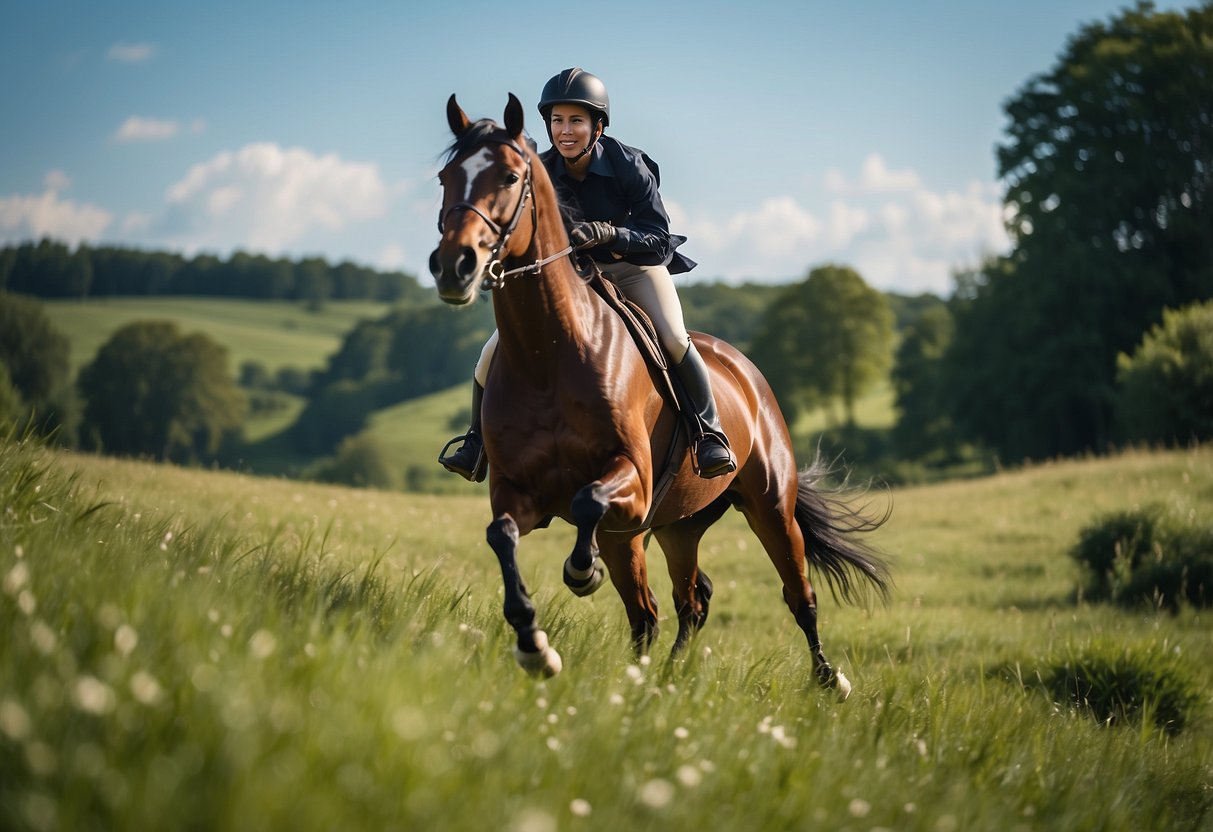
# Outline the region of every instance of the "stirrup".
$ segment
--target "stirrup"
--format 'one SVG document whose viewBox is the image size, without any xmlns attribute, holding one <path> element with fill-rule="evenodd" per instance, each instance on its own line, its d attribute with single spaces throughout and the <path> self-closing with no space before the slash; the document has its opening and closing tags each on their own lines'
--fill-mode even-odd
<svg viewBox="0 0 1213 832">
<path fill-rule="evenodd" d="M 691 448 L 691 460 L 694 473 L 702 479 L 709 479 L 729 474 L 737 469 L 735 458 L 727 441 L 724 437 L 714 433 L 703 433 L 693 441 Z M 707 470 L 701 469 L 699 456 L 701 445 L 706 440 L 714 440 L 728 454 L 728 459 L 715 467 Z"/>
<path fill-rule="evenodd" d="M 438 460 L 448 471 L 457 474 L 472 482 L 483 482 L 487 473 L 487 456 L 484 449 L 483 442 L 477 434 L 470 432 L 447 441 L 439 455 Z M 467 444 L 471 439 L 479 443 L 479 450 L 469 466 L 456 459 L 467 449 Z M 448 455 L 447 450 L 456 443 L 463 443 L 456 451 Z"/>
</svg>

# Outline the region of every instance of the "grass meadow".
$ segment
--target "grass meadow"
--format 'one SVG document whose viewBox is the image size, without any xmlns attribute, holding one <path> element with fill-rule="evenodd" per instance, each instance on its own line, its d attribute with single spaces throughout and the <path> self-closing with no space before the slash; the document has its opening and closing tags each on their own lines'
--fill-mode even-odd
<svg viewBox="0 0 1213 832">
<path fill-rule="evenodd" d="M 318 310 L 309 310 L 304 302 L 254 301 L 243 299 L 159 296 L 149 297 L 96 298 L 84 300 L 42 300 L 42 305 L 53 326 L 70 338 L 73 373 L 92 360 L 99 348 L 121 327 L 137 321 L 166 320 L 175 322 L 183 333 L 202 332 L 227 349 L 233 375 L 244 361 L 255 360 L 272 373 L 285 367 L 308 370 L 323 368 L 328 357 L 336 351 L 345 335 L 363 318 L 378 318 L 388 310 L 389 304 L 369 301 L 331 301 Z"/>
<path fill-rule="evenodd" d="M 1213 828 L 1213 652 L 1209 611 L 1126 610 L 1075 600 L 1076 568 L 1067 555 L 1081 528 L 1102 513 L 1152 502 L 1205 519 L 1213 515 L 1213 448 L 1048 464 L 986 478 L 866 495 L 879 508 L 892 499 L 893 517 L 873 538 L 893 558 L 897 587 L 889 607 L 844 608 L 821 590 L 821 630 L 827 653 L 856 686 L 845 704 L 814 686 L 804 639 L 783 606 L 776 574 L 739 514 L 730 513 L 707 535 L 701 560 L 717 586 L 708 623 L 682 659 L 666 658 L 675 630 L 661 554 L 650 550 L 651 579 L 665 627 L 648 662 L 631 655 L 621 605 L 609 586 L 587 600 L 569 595 L 559 578 L 573 530 L 558 523 L 523 539 L 521 565 L 565 672 L 549 681 L 529 678 L 514 665 L 495 559 L 482 540 L 488 511 L 483 492 L 440 496 L 374 492 L 61 453 L 11 441 L 0 445 L 0 816 L 0 828 L 20 830 L 234 829 L 633 830 L 1116 830 Z M 1146 695 L 1140 712 L 1111 717 L 1047 693 L 1041 683 L 1052 668 L 1091 655 L 1122 659 L 1143 678 L 1156 671 L 1186 692 L 1184 722 L 1159 724 L 1157 702 Z"/>
</svg>

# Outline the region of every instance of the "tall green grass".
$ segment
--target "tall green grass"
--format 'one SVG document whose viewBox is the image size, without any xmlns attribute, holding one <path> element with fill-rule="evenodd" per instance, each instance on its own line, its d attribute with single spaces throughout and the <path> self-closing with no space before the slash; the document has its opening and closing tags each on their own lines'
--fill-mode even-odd
<svg viewBox="0 0 1213 832">
<path fill-rule="evenodd" d="M 1213 449 L 1043 466 L 979 481 L 895 492 L 893 517 L 876 541 L 895 556 L 898 591 L 889 609 L 841 609 L 823 595 L 821 627 L 827 653 L 857 684 L 846 704 L 814 686 L 804 640 L 782 604 L 774 570 L 738 514 L 731 514 L 705 538 L 703 560 L 716 585 L 711 620 L 682 660 L 665 658 L 676 627 L 669 620 L 649 663 L 631 656 L 621 606 L 608 587 L 590 599 L 573 599 L 559 581 L 572 530 L 556 526 L 523 539 L 522 565 L 545 627 L 566 661 L 563 675 L 537 682 L 513 666 L 510 634 L 500 615 L 500 575 L 482 537 L 488 513 L 483 497 L 405 496 L 53 453 L 12 441 L 0 447 L 0 764 L 0 827 L 16 829 L 922 829 L 1201 829 L 1213 820 L 1213 727 L 1209 720 L 1213 659 L 1207 611 L 1152 615 L 1072 602 L 1077 568 L 1064 554 L 1090 516 L 1149 498 L 1207 513 L 1213 505 Z M 1182 676 L 1198 691 L 1180 731 L 1129 714 L 1111 721 L 1037 683 L 1058 663 L 1122 648 L 1136 661 Z M 657 551 L 649 557 L 655 593 L 670 597 Z"/>
</svg>

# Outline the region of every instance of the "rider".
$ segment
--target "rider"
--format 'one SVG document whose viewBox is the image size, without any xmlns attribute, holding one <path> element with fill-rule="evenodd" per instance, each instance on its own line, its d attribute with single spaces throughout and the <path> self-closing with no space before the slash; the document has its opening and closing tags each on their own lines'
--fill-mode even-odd
<svg viewBox="0 0 1213 832">
<path fill-rule="evenodd" d="M 560 196 L 571 243 L 589 253 L 603 273 L 648 314 L 669 357 L 681 388 L 683 409 L 690 415 L 696 436 L 692 444 L 694 468 L 703 479 L 720 476 L 736 470 L 736 463 L 721 426 L 706 366 L 685 328 L 680 301 L 671 275 L 689 271 L 696 263 L 675 250 L 687 238 L 670 234 L 668 217 L 659 194 L 657 166 L 642 152 L 603 134 L 611 119 L 607 89 L 599 78 L 576 67 L 553 76 L 544 86 L 538 108 L 548 129 L 552 147 L 540 156 Z M 438 460 L 449 470 L 475 482 L 483 480 L 487 467 L 481 435 L 480 408 L 489 365 L 498 340 L 495 331 L 484 347 L 474 373 L 472 423 L 458 450 Z"/>
</svg>

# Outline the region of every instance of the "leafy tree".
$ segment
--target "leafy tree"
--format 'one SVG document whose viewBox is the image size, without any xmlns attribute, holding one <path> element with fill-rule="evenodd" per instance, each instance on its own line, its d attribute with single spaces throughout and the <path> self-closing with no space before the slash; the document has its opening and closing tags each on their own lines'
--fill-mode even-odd
<svg viewBox="0 0 1213 832">
<path fill-rule="evenodd" d="M 686 324 L 691 329 L 710 333 L 745 351 L 749 349 L 752 338 L 765 311 L 781 290 L 780 286 L 753 284 L 733 286 L 717 282 L 695 284 L 679 288 Z"/>
<path fill-rule="evenodd" d="M 1181 309 L 1165 311 L 1162 322 L 1146 335 L 1132 356 L 1122 353 L 1118 358 L 1118 380 L 1120 387 L 1117 414 L 1126 438 L 1132 441 L 1163 442 L 1177 444 L 1213 439 L 1213 300 Z"/>
<path fill-rule="evenodd" d="M 12 383 L 8 368 L 4 363 L 0 362 L 0 440 L 5 439 L 9 430 L 15 425 L 19 427 L 25 420 L 28 410 L 19 392 Z"/>
<path fill-rule="evenodd" d="M 898 416 L 893 432 L 893 438 L 899 453 L 910 458 L 921 458 L 937 451 L 949 452 L 955 445 L 954 429 L 943 405 L 945 394 L 942 388 L 946 381 L 943 371 L 943 358 L 953 338 L 954 321 L 946 306 L 938 304 L 925 309 L 917 320 L 907 327 L 896 352 L 892 377 Z"/>
<path fill-rule="evenodd" d="M 884 377 L 890 367 L 893 336 L 893 315 L 885 296 L 868 286 L 859 274 L 847 267 L 831 265 L 813 269 L 805 281 L 787 287 L 768 309 L 754 337 L 751 354 L 767 376 L 790 420 L 794 419 L 800 407 L 842 400 L 848 428 L 854 426 L 854 400 L 872 383 Z"/>
<path fill-rule="evenodd" d="M 103 450 L 118 454 L 141 455 L 182 462 L 214 459 L 226 436 L 240 428 L 247 404 L 227 371 L 227 351 L 204 334 L 181 335 L 174 322 L 136 322 L 119 329 L 100 349 L 92 362 L 82 369 L 77 383 L 86 401 L 84 423 L 86 436 Z"/>
<path fill-rule="evenodd" d="M 16 399 L 22 403 L 22 418 L 30 422 L 30 427 L 46 436 L 54 435 L 58 443 L 69 446 L 74 444 L 79 408 L 71 385 L 70 344 L 66 336 L 54 328 L 38 302 L 21 296 L 0 292 L 0 367 L 4 368 L 5 383 L 10 389 L 6 410 L 16 408 Z"/>
<path fill-rule="evenodd" d="M 66 336 L 54 328 L 41 305 L 35 300 L 17 295 L 0 292 L 0 363 L 7 367 L 12 384 L 28 404 L 37 408 L 45 407 L 68 382 L 70 375 L 70 344 Z"/>
<path fill-rule="evenodd" d="M 1054 69 L 1031 79 L 1004 107 L 1009 118 L 1008 140 L 998 151 L 1015 250 L 1008 258 L 988 263 L 961 282 L 952 301 L 957 333 L 948 357 L 950 408 L 959 427 L 1013 461 L 1100 449 L 1111 439 L 1117 353 L 1129 350 L 1166 309 L 1213 296 L 1213 3 L 1183 12 L 1157 13 L 1145 3 L 1108 21 L 1085 26 L 1070 40 Z"/>
</svg>

